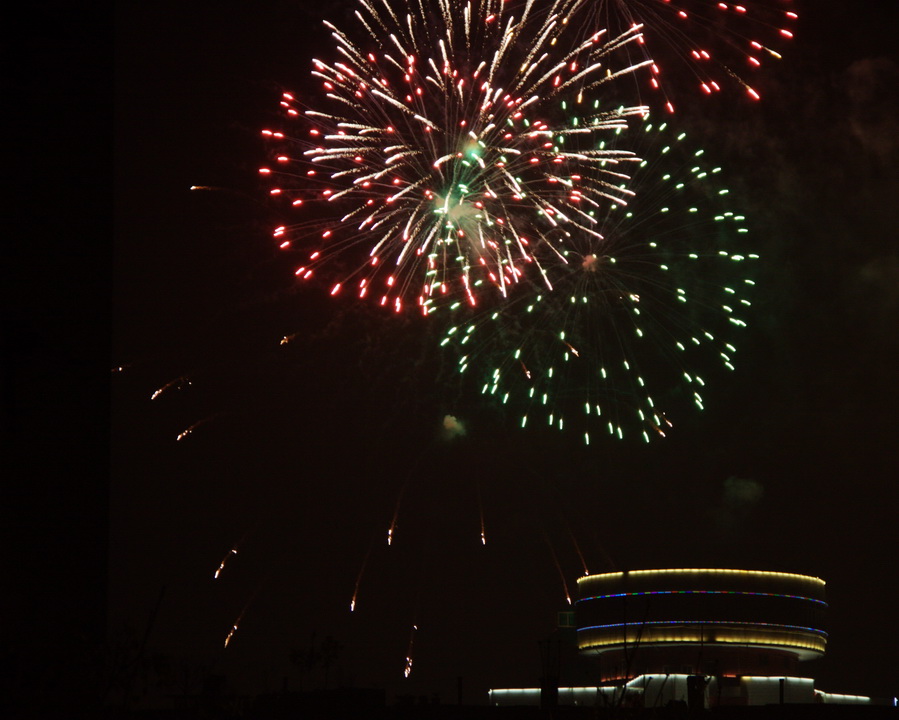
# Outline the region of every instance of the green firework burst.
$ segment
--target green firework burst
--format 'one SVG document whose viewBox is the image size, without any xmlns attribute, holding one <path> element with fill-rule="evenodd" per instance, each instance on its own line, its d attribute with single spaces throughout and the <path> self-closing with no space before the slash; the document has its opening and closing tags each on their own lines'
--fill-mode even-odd
<svg viewBox="0 0 899 720">
<path fill-rule="evenodd" d="M 441 342 L 445 349 L 456 354 L 460 376 L 494 402 L 515 414 L 523 427 L 541 424 L 582 433 L 587 444 L 598 431 L 620 438 L 636 434 L 645 440 L 664 435 L 688 404 L 702 409 L 709 375 L 735 368 L 735 335 L 746 325 L 756 256 L 752 251 L 744 216 L 730 207 L 730 193 L 721 181 L 721 169 L 708 162 L 702 149 L 691 148 L 684 134 L 648 118 L 633 131 L 621 133 L 617 142 L 628 143 L 644 160 L 623 187 L 635 193 L 629 203 L 612 202 L 585 210 L 595 219 L 594 231 L 567 234 L 558 243 L 560 258 L 546 272 L 551 289 L 525 281 L 502 303 L 480 311 L 460 304 Z"/>
</svg>

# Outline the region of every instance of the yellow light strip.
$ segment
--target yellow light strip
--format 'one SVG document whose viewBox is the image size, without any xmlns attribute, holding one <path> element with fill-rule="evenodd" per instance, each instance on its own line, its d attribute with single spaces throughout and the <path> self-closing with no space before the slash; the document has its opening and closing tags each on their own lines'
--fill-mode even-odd
<svg viewBox="0 0 899 720">
<path fill-rule="evenodd" d="M 717 644 L 735 644 L 753 646 L 763 646 L 805 649 L 825 653 L 826 642 L 823 638 L 807 635 L 800 639 L 795 636 L 800 633 L 788 632 L 777 633 L 767 632 L 750 632 L 735 630 L 729 631 L 716 629 L 714 638 L 693 631 L 656 633 L 652 628 L 643 628 L 641 632 L 629 632 L 625 640 L 620 633 L 608 632 L 603 634 L 606 638 L 592 639 L 588 636 L 580 640 L 578 644 L 579 650 L 606 648 L 627 644 L 637 644 L 646 645 L 658 643 L 701 643 L 711 646 Z"/>
<path fill-rule="evenodd" d="M 620 572 L 586 575 L 577 579 L 578 583 L 589 580 L 600 579 L 620 578 L 627 574 L 632 575 L 667 574 L 691 574 L 704 573 L 749 575 L 753 576 L 791 578 L 815 582 L 825 585 L 824 581 L 817 577 L 785 572 L 730 569 L 697 568 L 693 569 L 686 568 L 635 570 L 626 572 Z"/>
</svg>

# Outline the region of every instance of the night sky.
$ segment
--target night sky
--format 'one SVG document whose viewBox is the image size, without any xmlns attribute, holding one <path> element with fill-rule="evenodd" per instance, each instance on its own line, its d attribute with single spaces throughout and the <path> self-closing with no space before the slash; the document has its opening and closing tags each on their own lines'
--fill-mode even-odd
<svg viewBox="0 0 899 720">
<path fill-rule="evenodd" d="M 111 448 L 96 473 L 108 477 L 108 646 L 152 658 L 169 678 L 225 674 L 241 692 L 292 689 L 354 685 L 454 702 L 460 677 L 464 702 L 484 703 L 488 687 L 536 686 L 541 674 L 539 649 L 581 573 L 660 567 L 728 567 L 796 572 L 824 578 L 830 603 L 828 654 L 810 670 L 824 691 L 890 696 L 897 692 L 896 525 L 899 287 L 899 68 L 895 38 L 889 32 L 899 18 L 867 2 L 801 4 L 795 42 L 761 77 L 762 102 L 694 99 L 679 117 L 724 166 L 763 260 L 757 293 L 735 372 L 707 392 L 706 411 L 685 416 L 664 441 L 596 441 L 590 446 L 557 431 L 523 430 L 455 390 L 428 325 L 296 283 L 270 237 L 277 218 L 256 170 L 265 160 L 259 130 L 272 123 L 281 91 L 308 89 L 310 57 L 329 52 L 318 9 L 275 0 L 241 8 L 208 2 L 143 4 L 119 8 L 115 25 L 114 132 L 114 241 L 111 245 L 111 358 L 111 416 L 104 429 Z M 290 661 L 328 638 L 341 646 L 329 672 Z M 465 423 L 465 435 L 447 439 L 440 430 L 448 413 Z M 411 677 L 402 677 L 412 626 L 416 626 Z M 341 22 L 352 2 L 331 4 L 324 16 Z M 153 391 L 182 376 L 191 380 L 151 401 Z M 238 617 L 240 626 L 225 650 L 222 643 Z M 194 424 L 192 436 L 176 443 L 176 435 Z M 395 516 L 394 542 L 387 547 L 387 530 Z M 227 565 L 217 581 L 212 574 L 227 555 Z M 357 611 L 348 611 L 358 580 Z"/>
</svg>

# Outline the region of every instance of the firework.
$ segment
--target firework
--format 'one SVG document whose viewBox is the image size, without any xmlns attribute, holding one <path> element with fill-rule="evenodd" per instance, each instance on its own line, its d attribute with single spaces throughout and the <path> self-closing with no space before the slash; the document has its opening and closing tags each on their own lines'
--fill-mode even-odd
<svg viewBox="0 0 899 720">
<path fill-rule="evenodd" d="M 229 631 L 225 639 L 224 644 L 224 648 L 227 648 L 234 634 L 237 630 L 239 626 L 239 619 L 237 620 Z"/>
<path fill-rule="evenodd" d="M 359 591 L 362 579 L 371 553 L 372 547 L 371 544 L 364 558 L 358 574 L 356 578 L 353 592 L 350 604 L 350 612 L 354 612 L 356 608 Z"/>
<path fill-rule="evenodd" d="M 717 0 L 599 0 L 593 5 L 598 21 L 611 32 L 638 24 L 644 27 L 640 49 L 652 53 L 653 61 L 649 85 L 663 101 L 669 113 L 674 111 L 673 97 L 683 90 L 712 96 L 735 86 L 755 101 L 760 97 L 749 78 L 769 59 L 781 59 L 780 48 L 793 37 L 793 29 L 798 18 L 791 0 L 757 0 L 740 3 L 721 2 Z"/>
<path fill-rule="evenodd" d="M 222 560 L 220 564 L 216 570 L 214 574 L 214 579 L 218 579 L 221 575 L 224 570 L 228 560 L 232 555 L 236 555 L 238 551 L 236 546 L 232 547 Z"/>
<path fill-rule="evenodd" d="M 544 538 L 546 541 L 548 546 L 555 566 L 559 574 L 563 589 L 566 601 L 568 605 L 572 605 L 571 597 L 564 571 L 562 568 L 555 550 L 548 536 L 544 530 Z"/>
<path fill-rule="evenodd" d="M 600 428 L 620 438 L 636 427 L 645 440 L 665 434 L 674 414 L 667 406 L 681 408 L 687 400 L 702 409 L 706 374 L 716 365 L 732 370 L 736 350 L 731 337 L 745 322 L 754 253 L 748 251 L 744 216 L 728 209 L 729 192 L 717 181 L 720 169 L 706 162 L 702 150 L 687 150 L 685 136 L 646 120 L 643 130 L 646 160 L 635 174 L 636 196 L 629 206 L 609 206 L 596 223 L 602 233 L 567 236 L 562 254 L 566 262 L 554 265 L 551 279 L 554 290 L 531 289 L 516 294 L 500 306 L 476 313 L 459 306 L 460 321 L 450 327 L 441 343 L 458 355 L 458 370 L 496 404 L 520 411 L 520 425 L 540 423 L 562 429 L 577 428 L 589 445 L 591 431 Z"/>
<path fill-rule="evenodd" d="M 180 442 L 191 436 L 197 428 L 211 421 L 216 416 L 211 416 L 194 423 L 181 432 L 176 437 L 176 441 Z"/>
<path fill-rule="evenodd" d="M 404 669 L 404 677 L 408 678 L 411 674 L 413 662 L 413 654 L 415 635 L 418 629 L 417 625 L 413 624 L 410 634 Z"/>
<path fill-rule="evenodd" d="M 486 545 L 486 528 L 485 524 L 483 503 L 481 495 L 480 487 L 478 484 L 477 489 L 477 495 L 480 526 L 480 539 L 482 545 Z"/>
<path fill-rule="evenodd" d="M 189 378 L 185 376 L 181 376 L 168 382 L 153 392 L 151 396 L 151 400 L 155 400 L 168 391 L 172 389 L 181 390 L 192 384 Z"/>
<path fill-rule="evenodd" d="M 295 138 L 282 131 L 263 131 L 273 143 L 273 165 L 259 171 L 275 181 L 270 193 L 303 214 L 299 223 L 279 225 L 273 233 L 282 249 L 295 251 L 301 259 L 295 275 L 302 279 L 318 278 L 335 295 L 345 290 L 400 311 L 410 304 L 426 314 L 458 297 L 473 306 L 487 290 L 496 297 L 506 296 L 527 268 L 535 268 L 548 286 L 548 266 L 558 261 L 560 237 L 569 232 L 595 233 L 589 210 L 630 197 L 620 182 L 638 159 L 629 149 L 605 147 L 603 141 L 646 110 L 641 106 L 623 106 L 611 95 L 617 78 L 652 64 L 650 59 L 623 62 L 624 49 L 642 39 L 639 24 L 615 36 L 590 24 L 588 0 L 557 0 L 552 3 L 444 0 L 426 4 L 412 0 L 375 6 L 362 0 L 357 15 L 359 40 L 327 23 L 335 43 L 336 61 L 314 60 L 313 77 L 324 89 L 319 103 L 285 93 L 281 103 L 287 116 L 303 128 Z"/>
</svg>

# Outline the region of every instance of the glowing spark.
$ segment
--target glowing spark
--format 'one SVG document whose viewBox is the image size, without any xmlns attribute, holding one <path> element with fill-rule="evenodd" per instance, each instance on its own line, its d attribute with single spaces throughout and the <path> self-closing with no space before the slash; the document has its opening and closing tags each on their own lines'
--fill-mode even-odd
<svg viewBox="0 0 899 720">
<path fill-rule="evenodd" d="M 499 401 L 518 412 L 523 427 L 535 412 L 541 423 L 562 430 L 572 428 L 589 445 L 596 431 L 606 427 L 610 435 L 624 439 L 629 428 L 645 439 L 664 437 L 674 410 L 687 411 L 689 394 L 673 389 L 699 382 L 709 360 L 729 370 L 734 367 L 730 325 L 742 328 L 746 323 L 737 315 L 749 309 L 752 266 L 758 255 L 741 251 L 748 241 L 744 216 L 731 210 L 729 192 L 720 186 L 720 168 L 709 163 L 703 150 L 691 149 L 684 135 L 652 116 L 645 117 L 641 142 L 622 134 L 622 141 L 634 143 L 643 160 L 631 179 L 635 194 L 627 206 L 608 204 L 594 210 L 595 232 L 568 235 L 557 262 L 544 268 L 553 290 L 546 292 L 532 273 L 510 291 L 506 300 L 483 309 L 458 306 L 453 323 L 439 343 L 448 352 L 458 352 L 459 382 L 478 389 L 489 402 Z M 700 409 L 706 404 L 697 397 L 694 405 Z"/>
<path fill-rule="evenodd" d="M 176 436 L 176 441 L 181 441 L 187 438 L 199 427 L 203 425 L 212 420 L 214 416 L 212 417 L 203 419 L 193 424 L 183 431 Z"/>
<path fill-rule="evenodd" d="M 553 546 L 547 534 L 544 531 L 544 537 L 550 550 L 556 568 L 559 573 L 567 603 L 571 605 L 572 602 L 566 579 Z"/>
<path fill-rule="evenodd" d="M 191 385 L 191 381 L 185 376 L 181 376 L 170 381 L 152 393 L 151 400 L 155 400 L 167 391 L 173 388 L 180 390 L 187 386 Z"/>
<path fill-rule="evenodd" d="M 222 560 L 219 566 L 214 574 L 214 579 L 218 579 L 223 571 L 225 567 L 227 561 L 231 555 L 237 555 L 237 548 L 233 547 L 226 555 Z"/>
<path fill-rule="evenodd" d="M 372 297 L 398 312 L 413 305 L 424 314 L 461 296 L 474 306 L 486 292 L 504 298 L 530 267 L 551 287 L 544 267 L 557 261 L 567 234 L 593 232 L 594 222 L 586 208 L 630 201 L 631 193 L 621 182 L 639 159 L 628 149 L 604 144 L 646 112 L 645 106 L 625 106 L 610 97 L 620 78 L 650 65 L 652 60 L 630 61 L 627 48 L 642 41 L 642 25 L 633 23 L 613 37 L 591 26 L 591 0 L 552 0 L 538 13 L 530 0 L 513 9 L 503 0 L 487 0 L 474 6 L 459 0 L 440 0 L 436 14 L 427 3 L 400 0 L 383 6 L 362 2 L 356 17 L 364 44 L 378 47 L 377 54 L 365 52 L 352 36 L 327 22 L 339 61 L 314 60 L 312 75 L 324 88 L 319 108 L 301 110 L 292 96 L 282 96 L 283 109 L 308 123 L 308 142 L 262 133 L 278 144 L 262 174 L 278 183 L 278 194 L 293 205 L 325 202 L 332 220 L 279 227 L 275 233 L 280 247 L 313 248 L 313 257 L 304 257 L 296 276 L 309 279 L 313 269 L 329 267 L 335 255 L 344 259 L 340 266 L 357 265 L 358 297 Z M 583 123 L 573 125 L 557 110 L 603 92 L 604 110 L 595 105 Z M 324 279 L 336 295 L 350 278 L 342 271 Z"/>
<path fill-rule="evenodd" d="M 765 50 L 771 58 L 780 59 L 782 55 L 770 46 L 789 42 L 794 36 L 793 30 L 782 27 L 782 22 L 794 23 L 798 17 L 795 12 L 782 10 L 780 6 L 790 4 L 793 0 L 758 0 L 740 5 L 732 5 L 711 0 L 596 0 L 593 5 L 595 16 L 601 19 L 612 35 L 632 23 L 645 23 L 645 36 L 640 38 L 638 49 L 652 54 L 654 61 L 649 84 L 654 93 L 659 91 L 669 112 L 675 111 L 671 96 L 682 93 L 682 86 L 698 87 L 706 95 L 717 94 L 725 83 L 746 87 L 746 81 L 731 69 L 749 64 L 751 71 L 761 63 L 754 61 L 752 51 Z M 705 50 L 699 47 L 707 42 Z"/>
<path fill-rule="evenodd" d="M 482 545 L 486 545 L 486 541 L 485 524 L 483 504 L 481 496 L 480 485 L 477 486 L 478 503 L 480 522 L 480 537 Z"/>
<path fill-rule="evenodd" d="M 371 551 L 371 546 L 366 554 L 359 572 L 356 579 L 353 593 L 350 604 L 350 612 L 354 612 L 356 607 L 357 599 L 361 582 Z"/>
<path fill-rule="evenodd" d="M 417 625 L 413 625 L 411 630 L 405 663 L 404 672 L 404 677 L 407 678 L 411 675 L 413 660 L 413 650 L 415 634 L 418 629 Z"/>
<path fill-rule="evenodd" d="M 198 427 L 200 423 L 195 423 L 180 433 L 176 437 L 176 441 L 181 441 L 186 438 Z"/>
<path fill-rule="evenodd" d="M 227 636 L 224 642 L 224 648 L 227 648 L 229 644 L 231 639 L 238 628 L 238 624 L 234 624 Z"/>
</svg>

